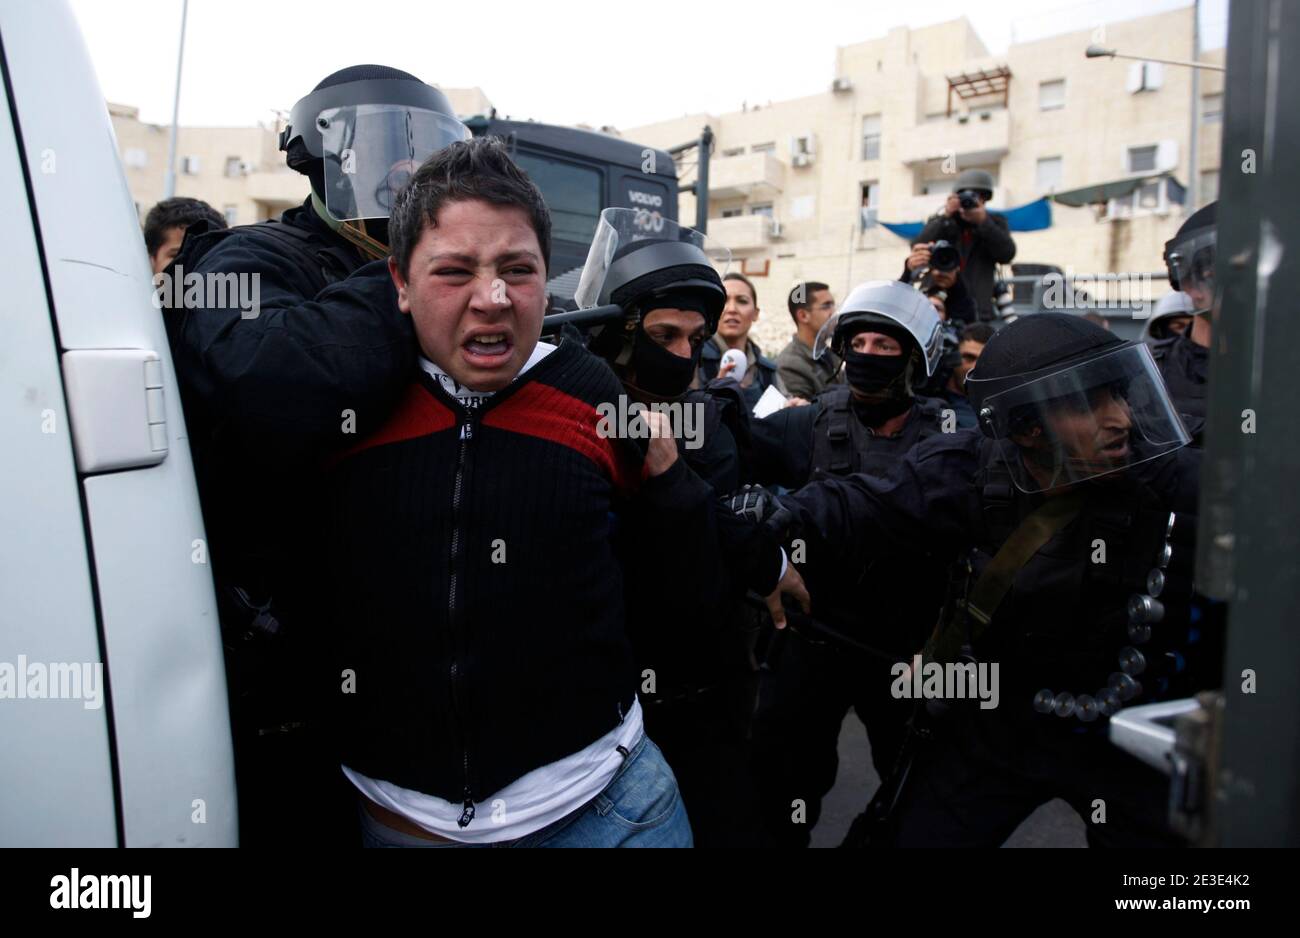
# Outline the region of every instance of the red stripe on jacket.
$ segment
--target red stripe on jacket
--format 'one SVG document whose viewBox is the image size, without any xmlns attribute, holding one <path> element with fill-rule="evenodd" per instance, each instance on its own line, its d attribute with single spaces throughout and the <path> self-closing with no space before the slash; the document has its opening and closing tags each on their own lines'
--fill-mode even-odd
<svg viewBox="0 0 1300 938">
<path fill-rule="evenodd" d="M 482 425 L 551 441 L 577 451 L 602 467 L 618 492 L 627 493 L 634 489 L 644 472 L 644 466 L 632 465 L 624 451 L 617 449 L 610 438 L 601 436 L 596 427 L 602 418 L 594 407 L 553 387 L 531 381 L 501 403 L 486 412 Z"/>
<path fill-rule="evenodd" d="M 416 382 L 409 386 L 395 410 L 378 431 L 363 439 L 352 447 L 332 457 L 327 464 L 332 466 L 341 460 L 372 448 L 421 437 L 454 427 L 457 422 L 455 414 L 420 383 Z"/>
</svg>

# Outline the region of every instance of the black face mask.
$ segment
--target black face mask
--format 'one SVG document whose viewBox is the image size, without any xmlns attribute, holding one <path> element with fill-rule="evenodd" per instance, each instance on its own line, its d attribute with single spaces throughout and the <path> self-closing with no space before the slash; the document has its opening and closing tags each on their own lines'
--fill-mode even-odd
<svg viewBox="0 0 1300 938">
<path fill-rule="evenodd" d="M 908 379 L 910 371 L 911 354 L 889 356 L 855 352 L 848 348 L 844 355 L 847 382 L 853 390 L 869 395 L 866 401 L 854 396 L 851 403 L 853 411 L 866 426 L 876 426 L 908 409 L 913 401 Z"/>
<path fill-rule="evenodd" d="M 844 354 L 847 381 L 850 386 L 863 393 L 874 394 L 893 391 L 904 386 L 910 355 L 906 354 L 894 355 L 879 355 L 856 352 L 847 348 Z"/>
<path fill-rule="evenodd" d="M 638 325 L 631 357 L 628 366 L 637 388 L 659 398 L 666 399 L 678 398 L 685 393 L 696 373 L 702 351 L 702 345 L 695 347 L 689 359 L 675 354 L 657 343 Z"/>
</svg>

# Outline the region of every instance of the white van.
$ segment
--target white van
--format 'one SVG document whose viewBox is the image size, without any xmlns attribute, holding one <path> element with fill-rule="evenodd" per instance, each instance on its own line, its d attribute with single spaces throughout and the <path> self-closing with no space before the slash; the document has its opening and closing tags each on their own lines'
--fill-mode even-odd
<svg viewBox="0 0 1300 938">
<path fill-rule="evenodd" d="M 0 846 L 234 846 L 237 838 L 235 787 L 225 676 L 214 592 L 192 463 L 161 314 L 153 305 L 150 270 L 138 220 L 120 164 L 109 117 L 73 14 L 64 2 L 0 0 L 0 50 L 5 98 L 0 117 L 0 251 L 4 259 L 0 346 Z"/>
</svg>

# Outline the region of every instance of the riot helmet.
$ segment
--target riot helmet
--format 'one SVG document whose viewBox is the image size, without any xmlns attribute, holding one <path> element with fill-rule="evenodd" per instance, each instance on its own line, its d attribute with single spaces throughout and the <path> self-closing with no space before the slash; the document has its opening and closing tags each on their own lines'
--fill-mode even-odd
<svg viewBox="0 0 1300 938">
<path fill-rule="evenodd" d="M 1063 313 L 1040 313 L 1018 319 L 993 335 L 966 381 L 966 392 L 984 435 L 998 442 L 998 452 L 1016 486 L 1024 492 L 1044 491 L 1120 471 L 1170 452 L 1191 441 L 1171 401 L 1148 347 L 1141 342 L 1127 342 L 1082 317 Z"/>
<path fill-rule="evenodd" d="M 374 256 L 386 255 L 386 223 L 396 194 L 424 160 L 454 141 L 469 139 L 469 131 L 457 118 L 445 94 L 404 71 L 377 65 L 357 65 L 332 73 L 295 104 L 279 139 L 280 149 L 286 152 L 289 167 L 310 177 L 316 210 L 330 226 Z"/>
<path fill-rule="evenodd" d="M 1193 314 L 1205 313 L 1213 302 L 1217 232 L 1217 200 L 1199 209 L 1186 220 L 1172 239 L 1166 243 L 1164 254 L 1170 285 L 1176 291 L 1181 291 L 1190 295 L 1194 305 Z"/>
<path fill-rule="evenodd" d="M 702 347 L 697 345 L 690 359 L 675 354 L 655 342 L 645 331 L 645 318 L 656 309 L 676 309 L 698 312 L 704 320 L 704 337 L 714 334 L 727 296 L 721 280 L 730 262 L 730 251 L 701 233 L 644 209 L 608 208 L 603 210 L 573 299 L 581 310 L 607 305 L 621 306 L 626 314 L 620 323 L 593 328 L 589 348 L 611 362 L 620 376 L 651 398 L 672 398 L 684 393 L 694 376 Z"/>
<path fill-rule="evenodd" d="M 910 407 L 914 397 L 913 389 L 933 375 L 942 355 L 943 338 L 941 321 L 929 298 L 910 286 L 897 281 L 869 281 L 852 290 L 837 313 L 824 324 L 814 343 L 813 357 L 820 360 L 830 351 L 843 358 L 846 380 L 853 393 L 852 406 L 858 417 L 868 426 L 877 426 Z M 853 337 L 863 332 L 875 332 L 890 336 L 901 346 L 901 355 L 855 351 L 852 346 Z"/>
<path fill-rule="evenodd" d="M 1175 337 L 1175 333 L 1170 327 L 1173 320 L 1188 319 L 1196 313 L 1191 297 L 1187 294 L 1180 291 L 1171 291 L 1160 298 L 1155 304 L 1151 314 L 1143 327 L 1141 338 L 1147 342 L 1157 342 Z"/>
<path fill-rule="evenodd" d="M 910 286 L 894 280 L 866 282 L 854 288 L 842 304 L 838 312 L 823 325 L 814 343 L 813 357 L 820 360 L 828 351 L 840 355 L 845 353 L 854 334 L 863 331 L 883 331 L 897 336 L 915 353 L 917 362 L 924 369 L 926 378 L 932 376 L 941 356 L 942 346 L 941 322 L 933 306 L 925 296 Z"/>
</svg>

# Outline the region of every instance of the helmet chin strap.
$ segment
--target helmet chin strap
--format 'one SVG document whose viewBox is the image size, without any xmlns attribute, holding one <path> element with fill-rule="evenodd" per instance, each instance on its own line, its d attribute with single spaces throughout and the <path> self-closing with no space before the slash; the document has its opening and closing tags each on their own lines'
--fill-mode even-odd
<svg viewBox="0 0 1300 938">
<path fill-rule="evenodd" d="M 365 230 L 364 220 L 342 222 L 332 216 L 321 199 L 313 189 L 311 196 L 311 201 L 315 212 L 333 231 L 355 246 L 366 256 L 373 260 L 383 259 L 389 256 L 390 251 L 388 246 L 369 235 Z"/>
</svg>

